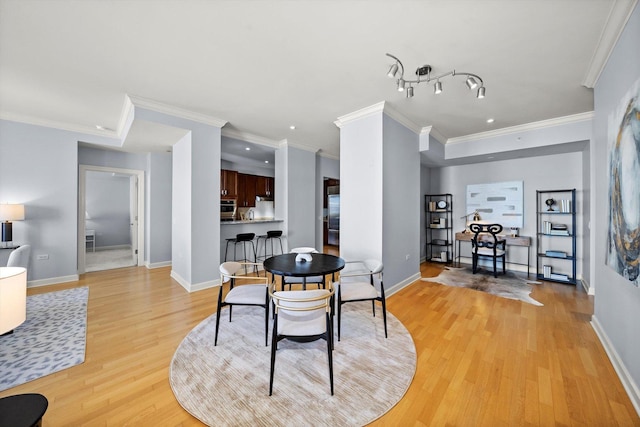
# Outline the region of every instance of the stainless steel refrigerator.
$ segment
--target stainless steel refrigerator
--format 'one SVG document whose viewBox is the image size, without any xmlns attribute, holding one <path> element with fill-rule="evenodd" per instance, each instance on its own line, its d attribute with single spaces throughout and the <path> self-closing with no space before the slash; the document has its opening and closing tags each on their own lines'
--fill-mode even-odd
<svg viewBox="0 0 640 427">
<path fill-rule="evenodd" d="M 340 194 L 334 194 L 332 195 L 328 195 L 328 237 L 327 244 L 332 245 L 339 246 L 340 213 Z"/>
</svg>

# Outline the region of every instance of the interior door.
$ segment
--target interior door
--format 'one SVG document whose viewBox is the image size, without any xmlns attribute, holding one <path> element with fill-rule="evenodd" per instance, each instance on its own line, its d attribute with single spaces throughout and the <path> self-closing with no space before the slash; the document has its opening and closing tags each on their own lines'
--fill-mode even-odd
<svg viewBox="0 0 640 427">
<path fill-rule="evenodd" d="M 131 175 L 129 180 L 130 188 L 129 206 L 130 216 L 129 214 L 130 222 L 130 236 L 131 242 L 132 258 L 134 265 L 138 265 L 138 193 L 138 179 L 137 175 Z"/>
</svg>

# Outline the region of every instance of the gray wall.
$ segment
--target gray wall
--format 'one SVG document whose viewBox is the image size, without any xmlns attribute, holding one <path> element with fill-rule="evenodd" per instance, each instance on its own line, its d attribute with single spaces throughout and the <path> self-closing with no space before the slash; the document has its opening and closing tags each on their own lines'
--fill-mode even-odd
<svg viewBox="0 0 640 427">
<path fill-rule="evenodd" d="M 287 209 L 287 239 L 289 249 L 297 247 L 314 247 L 316 240 L 316 225 L 314 220 L 316 216 L 316 188 L 315 184 L 316 172 L 316 153 L 309 151 L 289 146 L 279 150 L 286 150 L 288 172 L 286 184 L 286 188 L 288 202 Z M 276 176 L 276 197 L 278 197 L 279 188 Z M 280 203 L 276 199 L 276 206 Z"/>
<path fill-rule="evenodd" d="M 85 223 L 86 229 L 94 229 L 96 235 L 95 244 L 96 248 L 119 246 L 131 246 L 130 213 L 130 190 L 129 177 L 122 175 L 113 175 L 112 173 L 96 171 L 87 171 L 86 180 L 86 218 Z"/>
<path fill-rule="evenodd" d="M 609 174 L 607 161 L 609 143 L 607 136 L 609 115 L 614 111 L 633 84 L 640 78 L 640 6 L 636 6 L 634 11 L 609 58 L 606 66 L 600 76 L 595 89 L 595 116 L 593 124 L 594 141 L 591 146 L 593 157 L 593 185 L 595 192 L 594 205 L 595 219 L 590 223 L 595 232 L 594 252 L 591 259 L 594 266 L 592 279 L 596 284 L 596 292 L 593 322 L 599 332 L 615 366 L 628 390 L 636 389 L 633 397 L 636 409 L 640 410 L 640 397 L 637 392 L 640 381 L 640 344 L 638 328 L 640 324 L 640 288 L 635 287 L 604 263 L 607 244 L 607 231 L 609 202 L 608 195 Z"/>
<path fill-rule="evenodd" d="M 577 276 L 581 278 L 584 258 L 582 226 L 584 212 L 583 203 L 583 180 L 582 153 L 578 152 L 549 156 L 533 157 L 518 159 L 430 169 L 430 193 L 451 193 L 453 197 L 453 220 L 454 232 L 462 231 L 465 227 L 465 220 L 460 218 L 466 214 L 466 185 L 473 184 L 512 181 L 523 181 L 524 201 L 524 225 L 519 234 L 532 237 L 532 244 L 530 260 L 533 272 L 535 271 L 536 253 L 535 241 L 536 231 L 536 190 L 547 190 L 576 188 L 577 229 L 579 234 L 577 238 L 578 250 Z M 526 264 L 527 250 L 519 248 L 510 248 L 508 257 L 511 261 Z M 463 256 L 470 256 L 469 244 L 461 244 L 461 252 Z M 514 268 L 527 268 L 518 266 L 510 266 Z"/>
<path fill-rule="evenodd" d="M 146 256 L 148 260 L 148 266 L 165 265 L 171 263 L 171 218 L 172 190 L 172 157 L 170 153 L 156 152 L 148 154 L 148 169 L 146 199 L 146 225 L 149 232 L 145 235 Z"/>
<path fill-rule="evenodd" d="M 71 132 L 0 120 L 0 201 L 4 202 L 21 203 L 25 204 L 25 221 L 14 223 L 14 240 L 19 243 L 32 245 L 31 261 L 28 276 L 29 281 L 35 281 L 56 278 L 53 282 L 74 280 L 77 276 L 77 141 L 87 136 Z M 49 255 L 47 260 L 37 260 L 37 255 Z"/>
</svg>

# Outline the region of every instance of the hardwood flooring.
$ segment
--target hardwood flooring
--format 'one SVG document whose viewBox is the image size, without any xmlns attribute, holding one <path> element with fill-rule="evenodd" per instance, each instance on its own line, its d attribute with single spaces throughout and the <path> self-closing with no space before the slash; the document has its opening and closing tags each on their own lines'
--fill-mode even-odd
<svg viewBox="0 0 640 427">
<path fill-rule="evenodd" d="M 640 426 L 640 420 L 589 323 L 592 312 L 592 298 L 573 286 L 550 283 L 537 284 L 532 297 L 546 305 L 539 307 L 470 290 L 418 281 L 388 298 L 388 308 L 411 332 L 416 346 L 418 362 L 416 375 L 404 398 L 390 411 L 371 425 L 383 426 Z M 49 407 L 43 419 L 43 426 L 197 426 L 202 425 L 179 406 L 169 386 L 168 367 L 177 346 L 191 329 L 214 312 L 217 290 L 209 289 L 189 294 L 169 277 L 170 268 L 148 270 L 142 266 L 84 274 L 78 282 L 29 289 L 29 295 L 82 286 L 90 287 L 89 299 L 86 360 L 83 364 L 2 392 L 0 396 L 32 392 L 41 393 L 49 399 Z M 441 269 L 440 265 L 422 264 L 422 276 L 436 276 Z"/>
</svg>

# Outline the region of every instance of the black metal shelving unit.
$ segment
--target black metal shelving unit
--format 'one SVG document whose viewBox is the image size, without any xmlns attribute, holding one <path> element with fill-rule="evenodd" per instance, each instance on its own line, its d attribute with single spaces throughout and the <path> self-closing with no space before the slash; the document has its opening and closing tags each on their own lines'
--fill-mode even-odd
<svg viewBox="0 0 640 427">
<path fill-rule="evenodd" d="M 575 189 L 566 189 L 564 190 L 536 190 L 536 246 L 537 250 L 536 263 L 536 279 L 577 285 L 576 270 L 576 218 Z M 554 203 L 548 202 L 553 199 Z"/>
<path fill-rule="evenodd" d="M 453 217 L 452 194 L 427 194 L 425 197 L 425 209 L 426 245 L 425 252 L 427 261 L 441 262 L 451 264 L 455 258 L 454 249 Z"/>
</svg>

